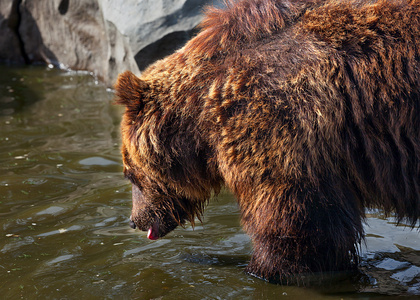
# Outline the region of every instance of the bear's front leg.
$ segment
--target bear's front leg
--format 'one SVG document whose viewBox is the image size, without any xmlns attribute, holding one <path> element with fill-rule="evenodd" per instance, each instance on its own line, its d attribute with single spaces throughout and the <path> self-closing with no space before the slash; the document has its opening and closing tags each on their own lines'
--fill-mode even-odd
<svg viewBox="0 0 420 300">
<path fill-rule="evenodd" d="M 350 193 L 341 193 L 337 190 L 324 194 L 320 188 L 309 188 L 302 185 L 294 185 L 282 190 L 275 196 L 265 193 L 257 198 L 255 202 L 242 205 L 242 221 L 244 228 L 251 237 L 253 244 L 253 253 L 246 271 L 252 275 L 270 281 L 284 284 L 299 283 L 304 275 L 319 272 L 326 273 L 340 271 L 354 270 L 357 265 L 357 244 L 362 240 L 363 228 L 361 223 L 362 213 Z"/>
</svg>

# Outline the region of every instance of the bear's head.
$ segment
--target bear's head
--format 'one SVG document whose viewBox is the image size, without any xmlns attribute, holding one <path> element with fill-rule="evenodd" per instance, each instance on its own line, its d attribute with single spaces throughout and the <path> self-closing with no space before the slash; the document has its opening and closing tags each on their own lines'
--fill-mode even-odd
<svg viewBox="0 0 420 300">
<path fill-rule="evenodd" d="M 173 95 L 164 84 L 152 76 L 143 75 L 141 79 L 130 72 L 125 72 L 119 76 L 116 86 L 117 103 L 126 107 L 121 126 L 122 140 L 122 153 L 125 177 L 132 182 L 132 196 L 133 204 L 130 225 L 148 232 L 148 239 L 156 239 L 164 236 L 178 226 L 190 221 L 193 225 L 196 217 L 200 218 L 205 204 L 214 190 L 218 191 L 220 184 L 220 179 L 215 172 L 211 172 L 211 151 L 202 138 L 196 123 L 192 122 L 188 116 L 182 114 L 178 99 L 173 99 Z"/>
</svg>

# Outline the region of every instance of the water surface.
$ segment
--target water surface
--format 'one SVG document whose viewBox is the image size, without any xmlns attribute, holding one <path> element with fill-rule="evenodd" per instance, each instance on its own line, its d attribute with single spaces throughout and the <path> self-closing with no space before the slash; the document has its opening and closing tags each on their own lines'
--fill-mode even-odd
<svg viewBox="0 0 420 300">
<path fill-rule="evenodd" d="M 154 299 L 287 299 L 376 299 L 389 295 L 402 295 L 415 298 L 420 297 L 420 234 L 402 225 L 396 226 L 394 220 L 384 218 L 379 211 L 370 213 L 367 227 L 367 246 L 362 249 L 362 276 L 339 279 L 334 284 L 315 288 L 289 287 L 270 284 L 244 274 L 251 247 L 249 239 L 240 228 L 238 208 L 232 196 L 225 191 L 211 202 L 205 213 L 203 223 L 194 227 L 179 228 L 165 238 L 157 241 L 147 241 L 145 234 L 127 227 L 131 206 L 131 190 L 121 173 L 119 123 L 123 108 L 112 105 L 113 94 L 88 74 L 67 72 L 41 67 L 22 68 L 0 67 L 0 294 L 2 299 Z"/>
</svg>

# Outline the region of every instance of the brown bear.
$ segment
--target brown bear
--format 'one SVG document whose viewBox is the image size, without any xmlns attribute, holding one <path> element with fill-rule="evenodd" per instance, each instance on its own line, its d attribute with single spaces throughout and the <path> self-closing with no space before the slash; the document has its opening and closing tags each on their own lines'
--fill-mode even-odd
<svg viewBox="0 0 420 300">
<path fill-rule="evenodd" d="M 407 220 L 414 228 L 420 215 L 420 0 L 383 0 L 361 1 L 335 0 L 245 0 L 236 2 L 228 1 L 225 8 L 207 8 L 201 31 L 180 50 L 150 66 L 139 79 L 129 72 L 121 74 L 116 85 L 117 102 L 127 107 L 121 125 L 124 174 L 132 183 L 133 204 L 131 225 L 147 232 L 150 239 L 163 237 L 177 226 L 200 217 L 209 198 L 224 185 L 233 192 L 239 204 L 243 227 L 253 241 L 253 253 L 246 272 L 270 281 L 281 282 L 292 275 L 349 270 L 354 270 L 358 262 L 358 246 L 363 239 L 363 222 L 366 207 L 381 208 L 387 214 L 394 213 L 399 221 Z"/>
</svg>

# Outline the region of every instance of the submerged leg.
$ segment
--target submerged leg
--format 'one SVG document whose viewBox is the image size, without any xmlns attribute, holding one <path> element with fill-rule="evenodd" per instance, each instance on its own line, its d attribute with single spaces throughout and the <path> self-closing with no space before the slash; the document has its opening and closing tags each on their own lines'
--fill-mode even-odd
<svg viewBox="0 0 420 300">
<path fill-rule="evenodd" d="M 246 271 L 251 274 L 269 281 L 283 283 L 288 283 L 298 280 L 303 275 L 315 272 L 327 272 L 355 270 L 357 266 L 357 244 L 361 241 L 363 234 L 361 219 L 363 215 L 350 193 L 343 194 L 333 191 L 328 194 L 321 192 L 320 188 L 311 188 L 301 184 L 297 184 L 281 191 L 277 199 L 267 193 L 258 197 L 264 197 L 256 200 L 257 205 L 242 205 L 242 220 L 245 229 L 252 238 L 254 248 L 252 256 Z"/>
</svg>

